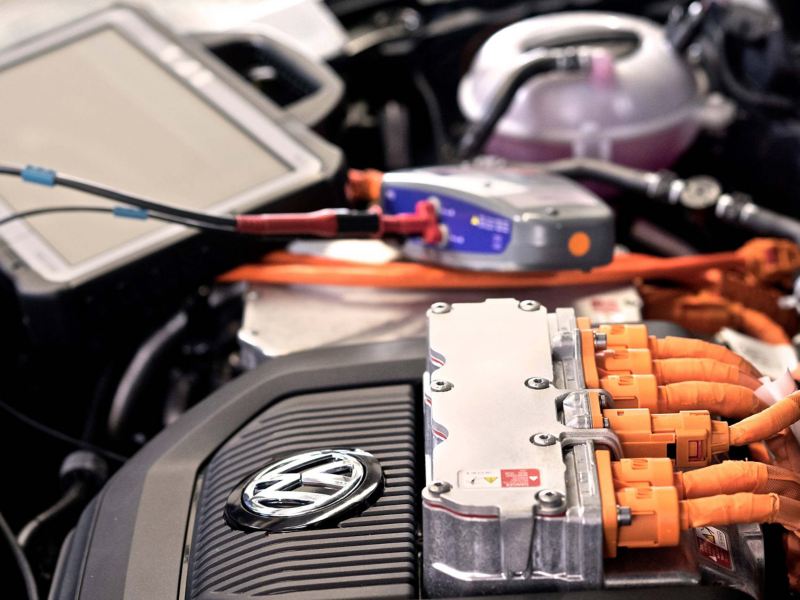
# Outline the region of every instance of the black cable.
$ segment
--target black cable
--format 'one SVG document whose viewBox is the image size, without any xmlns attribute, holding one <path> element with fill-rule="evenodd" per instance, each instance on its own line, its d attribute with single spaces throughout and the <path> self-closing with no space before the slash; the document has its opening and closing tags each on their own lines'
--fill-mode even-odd
<svg viewBox="0 0 800 600">
<path fill-rule="evenodd" d="M 713 37 L 718 49 L 717 58 L 717 70 L 725 92 L 745 106 L 788 113 L 797 114 L 797 107 L 794 101 L 779 95 L 762 92 L 748 87 L 741 83 L 733 71 L 729 61 L 729 44 L 728 35 L 721 26 L 714 32 Z"/>
<path fill-rule="evenodd" d="M 55 213 L 68 212 L 94 212 L 98 213 L 111 214 L 125 218 L 123 215 L 119 215 L 114 208 L 90 206 L 54 206 L 26 210 L 11 214 L 0 219 L 0 226 L 19 219 Z M 227 232 L 236 233 L 234 229 L 230 227 L 197 222 L 188 219 L 178 218 L 168 215 L 151 212 L 147 212 L 145 220 L 151 219 L 166 222 L 178 224 L 202 230 L 221 232 Z"/>
<path fill-rule="evenodd" d="M 104 457 L 121 464 L 127 461 L 127 457 L 75 438 L 48 426 L 26 415 L 4 402 L 0 400 L 0 410 L 2 410 L 19 421 L 36 430 L 70 445 L 92 451 Z"/>
<path fill-rule="evenodd" d="M 195 222 L 235 228 L 236 220 L 232 217 L 213 215 L 201 212 L 188 210 L 145 199 L 96 184 L 57 174 L 54 182 L 58 185 L 113 200 L 162 214 L 168 215 Z"/>
<path fill-rule="evenodd" d="M 29 600 L 38 600 L 39 597 L 36 582 L 30 565 L 21 548 L 18 544 L 13 533 L 1 512 L 0 515 L 0 532 L 8 545 L 14 558 L 24 582 L 26 593 Z"/>
<path fill-rule="evenodd" d="M 17 536 L 17 541 L 21 549 L 30 553 L 30 547 L 37 537 L 41 537 L 38 533 L 50 523 L 58 518 L 81 501 L 85 495 L 84 486 L 83 482 L 74 482 L 66 491 L 57 502 L 29 522 L 22 528 Z"/>
<path fill-rule="evenodd" d="M 8 165 L 0 165 L 0 175 L 8 175 L 21 177 L 26 181 L 52 187 L 57 185 L 119 202 L 164 215 L 199 223 L 235 228 L 236 222 L 234 217 L 212 215 L 207 213 L 189 210 L 157 202 L 143 198 L 94 183 L 58 173 L 52 170 L 33 167 L 22 168 Z"/>
<path fill-rule="evenodd" d="M 553 71 L 576 71 L 588 67 L 589 57 L 579 53 L 574 49 L 550 49 L 532 52 L 530 59 L 510 73 L 498 88 L 481 118 L 467 129 L 461 140 L 459 147 L 459 158 L 465 160 L 475 157 L 481 150 L 493 132 L 498 122 L 507 111 L 520 87 L 536 76 Z"/>
<path fill-rule="evenodd" d="M 58 212 L 89 212 L 112 213 L 113 209 L 110 208 L 83 206 L 65 206 L 61 207 L 47 207 L 28 210 L 10 214 L 0 219 L 0 226 L 1 226 L 19 219 Z"/>
<path fill-rule="evenodd" d="M 424 73 L 420 70 L 415 70 L 413 74 L 413 82 L 423 101 L 426 106 L 430 122 L 433 141 L 435 148 L 434 156 L 437 162 L 441 162 L 442 156 L 450 154 L 450 146 L 439 101 L 431 85 Z"/>
<path fill-rule="evenodd" d="M 107 427 L 110 436 L 115 439 L 120 439 L 130 418 L 136 400 L 141 394 L 152 371 L 163 357 L 165 352 L 174 345 L 187 326 L 189 319 L 185 311 L 180 311 L 173 316 L 160 328 L 146 339 L 137 351 L 121 378 L 113 396 L 108 416 Z"/>
</svg>

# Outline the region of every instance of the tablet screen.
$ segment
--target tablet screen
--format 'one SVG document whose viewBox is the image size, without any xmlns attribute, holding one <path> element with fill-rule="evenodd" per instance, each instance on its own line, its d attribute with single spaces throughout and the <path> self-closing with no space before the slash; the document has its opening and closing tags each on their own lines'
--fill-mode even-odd
<svg viewBox="0 0 800 600">
<path fill-rule="evenodd" d="M 39 165 L 162 202 L 197 209 L 207 209 L 291 171 L 289 167 L 195 91 L 117 31 L 107 27 L 0 71 L 0 162 Z M 28 225 L 69 264 L 78 264 L 162 227 L 162 223 L 129 221 L 95 213 L 70 213 L 29 218 Z M 10 179 L 0 179 L 0 198 L 14 211 L 59 204 L 114 206 L 109 202 L 66 189 L 41 187 Z"/>
</svg>

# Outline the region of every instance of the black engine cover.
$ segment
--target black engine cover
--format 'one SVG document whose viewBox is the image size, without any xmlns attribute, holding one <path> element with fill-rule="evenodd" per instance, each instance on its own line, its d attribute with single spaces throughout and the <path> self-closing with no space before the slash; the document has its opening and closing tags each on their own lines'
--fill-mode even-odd
<svg viewBox="0 0 800 600">
<path fill-rule="evenodd" d="M 221 448 L 204 471 L 189 558 L 188 597 L 197 600 L 225 597 L 238 598 L 305 592 L 312 598 L 344 598 L 412 597 L 416 595 L 416 491 L 421 483 L 415 482 L 416 417 L 413 390 L 410 386 L 388 386 L 299 396 L 279 402 L 254 419 Z M 382 465 L 386 485 L 377 502 L 362 514 L 348 518 L 335 527 L 267 534 L 234 530 L 223 520 L 223 509 L 232 487 L 277 454 L 302 452 L 327 448 L 357 448 L 371 453 Z"/>
<path fill-rule="evenodd" d="M 89 600 L 194 598 L 238 599 L 284 591 L 296 598 L 353 597 L 367 598 L 416 596 L 415 518 L 414 469 L 414 428 L 411 394 L 425 368 L 425 344 L 422 340 L 315 351 L 277 359 L 242 377 L 205 400 L 153 440 L 118 471 L 86 511 L 63 548 L 51 598 Z M 272 534 L 268 536 L 231 530 L 222 522 L 225 499 L 235 485 L 276 448 L 287 450 L 349 444 L 371 452 L 383 463 L 386 480 L 385 495 L 362 515 L 350 518 L 335 529 Z M 261 439 L 245 461 L 234 452 L 245 427 L 260 428 L 260 417 L 268 417 Z M 313 421 L 314 409 L 339 422 L 324 426 Z M 361 421 L 343 420 L 347 410 L 367 411 Z M 229 480 L 224 471 L 228 466 L 233 468 Z"/>
</svg>

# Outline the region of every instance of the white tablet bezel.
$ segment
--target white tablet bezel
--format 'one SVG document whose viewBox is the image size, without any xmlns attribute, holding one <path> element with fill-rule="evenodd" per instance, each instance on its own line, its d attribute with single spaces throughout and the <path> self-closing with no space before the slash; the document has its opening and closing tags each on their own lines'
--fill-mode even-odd
<svg viewBox="0 0 800 600">
<path fill-rule="evenodd" d="M 11 67 L 108 28 L 113 29 L 238 127 L 288 168 L 288 172 L 253 188 L 225 199 L 206 209 L 208 213 L 216 214 L 247 211 L 263 204 L 266 199 L 279 196 L 297 188 L 322 170 L 322 161 L 291 137 L 263 111 L 257 107 L 195 55 L 187 51 L 135 11 L 125 7 L 116 7 L 87 17 L 82 20 L 8 50 L 0 58 L 0 71 Z M 76 282 L 178 241 L 194 232 L 180 225 L 167 225 L 80 263 L 70 265 L 35 229 L 20 219 L 0 228 L 0 234 L 19 257 L 43 278 L 52 282 Z M 0 199 L 0 218 L 13 212 L 12 208 Z"/>
</svg>

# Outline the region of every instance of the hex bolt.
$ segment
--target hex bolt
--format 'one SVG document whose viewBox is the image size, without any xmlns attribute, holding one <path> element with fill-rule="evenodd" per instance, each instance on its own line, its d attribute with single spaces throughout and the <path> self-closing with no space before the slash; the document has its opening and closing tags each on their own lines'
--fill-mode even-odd
<svg viewBox="0 0 800 600">
<path fill-rule="evenodd" d="M 453 389 L 453 384 L 447 381 L 441 380 L 433 380 L 430 385 L 432 392 L 445 392 L 449 391 Z"/>
<path fill-rule="evenodd" d="M 444 314 L 450 312 L 452 308 L 451 305 L 445 302 L 437 302 L 431 305 L 430 309 L 433 314 Z"/>
<path fill-rule="evenodd" d="M 429 493 L 437 496 L 449 492 L 452 488 L 451 484 L 445 481 L 433 481 L 427 487 Z"/>
<path fill-rule="evenodd" d="M 608 345 L 608 341 L 607 334 L 602 332 L 593 332 L 594 347 L 596 351 L 603 351 L 607 349 Z"/>
<path fill-rule="evenodd" d="M 527 312 L 531 312 L 538 311 L 542 305 L 538 302 L 534 300 L 524 300 L 518 303 L 518 307 L 522 310 Z"/>
<path fill-rule="evenodd" d="M 603 418 L 603 427 L 607 429 L 610 428 L 610 422 L 608 418 L 604 417 Z"/>
<path fill-rule="evenodd" d="M 531 389 L 540 390 L 547 389 L 550 385 L 548 380 L 544 378 L 540 377 L 531 377 L 525 381 L 525 385 Z"/>
<path fill-rule="evenodd" d="M 564 497 L 562 493 L 558 491 L 549 489 L 539 491 L 536 495 L 536 498 L 539 503 L 539 511 L 543 514 L 552 514 L 560 512 L 564 507 Z"/>
<path fill-rule="evenodd" d="M 617 517 L 617 521 L 620 526 L 628 526 L 632 524 L 632 511 L 630 507 L 624 506 L 616 506 Z"/>
<path fill-rule="evenodd" d="M 530 437 L 530 442 L 537 446 L 550 446 L 556 444 L 556 438 L 554 435 L 547 433 L 536 433 Z"/>
</svg>

